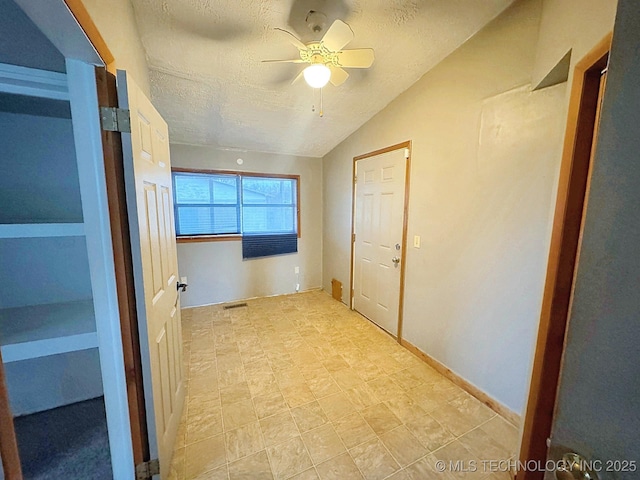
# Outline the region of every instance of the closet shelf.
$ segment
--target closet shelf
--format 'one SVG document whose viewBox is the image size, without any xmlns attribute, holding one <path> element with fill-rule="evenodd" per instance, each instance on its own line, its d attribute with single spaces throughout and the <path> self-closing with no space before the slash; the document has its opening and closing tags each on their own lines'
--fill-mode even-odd
<svg viewBox="0 0 640 480">
<path fill-rule="evenodd" d="M 4 309 L 0 309 L 0 345 L 2 349 L 2 356 L 5 363 L 98 347 L 93 304 L 92 300 L 79 301 Z"/>
<path fill-rule="evenodd" d="M 85 236 L 84 223 L 35 223 L 33 224 L 0 224 L 0 238 L 23 238 L 46 237 Z"/>
</svg>

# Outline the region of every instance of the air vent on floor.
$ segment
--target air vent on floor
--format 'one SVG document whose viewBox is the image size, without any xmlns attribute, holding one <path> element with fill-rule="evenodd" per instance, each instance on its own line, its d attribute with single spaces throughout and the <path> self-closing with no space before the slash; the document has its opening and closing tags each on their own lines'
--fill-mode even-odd
<svg viewBox="0 0 640 480">
<path fill-rule="evenodd" d="M 239 304 L 226 305 L 222 308 L 226 310 L 228 309 L 232 309 L 244 307 L 247 307 L 247 303 L 237 303 Z"/>
</svg>

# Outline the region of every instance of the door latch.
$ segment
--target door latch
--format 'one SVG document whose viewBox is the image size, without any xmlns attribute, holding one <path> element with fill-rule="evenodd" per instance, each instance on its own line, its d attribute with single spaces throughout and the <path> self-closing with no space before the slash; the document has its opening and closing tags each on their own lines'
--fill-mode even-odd
<svg viewBox="0 0 640 480">
<path fill-rule="evenodd" d="M 188 284 L 184 283 L 182 283 L 178 281 L 177 284 L 177 290 L 181 292 L 185 292 L 188 286 Z"/>
</svg>

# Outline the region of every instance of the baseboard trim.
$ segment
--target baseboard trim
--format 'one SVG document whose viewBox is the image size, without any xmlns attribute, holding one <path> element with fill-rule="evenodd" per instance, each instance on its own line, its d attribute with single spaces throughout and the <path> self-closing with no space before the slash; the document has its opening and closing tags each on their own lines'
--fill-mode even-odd
<svg viewBox="0 0 640 480">
<path fill-rule="evenodd" d="M 321 287 L 310 287 L 310 288 L 302 290 L 298 292 L 280 293 L 270 295 L 249 297 L 247 298 L 225 300 L 220 302 L 196 305 L 181 306 L 181 310 L 193 309 L 211 306 L 218 306 L 231 303 L 235 303 L 253 300 L 261 298 L 267 298 L 294 295 L 302 293 L 306 293 L 316 291 L 321 291 L 324 289 Z"/>
<path fill-rule="evenodd" d="M 486 405 L 504 418 L 518 428 L 520 428 L 521 422 L 521 416 L 511 410 L 507 407 L 491 397 L 477 387 L 458 375 L 440 362 L 424 352 L 414 345 L 405 339 L 401 339 L 400 344 L 423 361 L 447 378 Z"/>
</svg>

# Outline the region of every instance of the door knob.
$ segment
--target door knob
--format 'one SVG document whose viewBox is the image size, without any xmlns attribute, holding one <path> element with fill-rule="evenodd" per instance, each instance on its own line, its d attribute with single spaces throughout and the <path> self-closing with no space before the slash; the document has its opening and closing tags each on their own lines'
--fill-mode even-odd
<svg viewBox="0 0 640 480">
<path fill-rule="evenodd" d="M 588 467 L 594 462 L 589 462 L 587 459 L 576 453 L 570 452 L 563 455 L 559 468 L 556 470 L 555 475 L 557 480 L 598 480 L 597 474 Z"/>
<path fill-rule="evenodd" d="M 183 292 L 185 292 L 187 288 L 188 285 L 185 283 L 177 282 L 177 290 Z"/>
<path fill-rule="evenodd" d="M 400 261 L 400 257 L 396 256 L 392 258 L 392 262 L 397 266 L 398 265 Z"/>
</svg>

